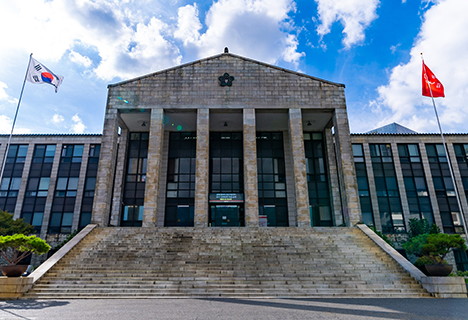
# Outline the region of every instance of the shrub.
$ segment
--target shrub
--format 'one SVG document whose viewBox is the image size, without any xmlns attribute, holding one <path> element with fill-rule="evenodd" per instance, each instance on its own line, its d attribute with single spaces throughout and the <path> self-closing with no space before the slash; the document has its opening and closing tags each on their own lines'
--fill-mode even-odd
<svg viewBox="0 0 468 320">
<path fill-rule="evenodd" d="M 395 246 L 393 242 L 390 238 L 383 234 L 381 233 L 383 232 L 377 231 L 377 229 L 373 226 L 372 225 L 368 227 L 392 247 L 395 248 Z"/>
<path fill-rule="evenodd" d="M 5 211 L 0 211 L 0 236 L 12 235 L 17 234 L 23 234 L 28 235 L 34 233 L 34 227 L 29 224 L 24 222 L 23 219 L 13 219 L 13 215 Z"/>
<path fill-rule="evenodd" d="M 61 243 L 54 247 L 54 250 L 58 250 L 64 246 L 67 243 L 74 237 L 78 234 L 78 230 L 75 230 L 66 237 L 66 239 L 61 242 Z"/>
<path fill-rule="evenodd" d="M 407 242 L 402 244 L 403 247 L 408 255 L 414 255 L 417 257 L 421 257 L 421 252 L 423 247 L 426 242 L 428 235 L 429 234 L 420 234 L 420 235 L 413 237 Z"/>
<path fill-rule="evenodd" d="M 31 236 L 26 236 L 22 234 L 17 234 L 9 236 L 0 236 L 0 256 L 4 259 L 11 265 L 15 265 L 23 259 L 33 253 L 40 255 L 48 252 L 51 247 L 43 240 L 33 235 Z"/>
</svg>

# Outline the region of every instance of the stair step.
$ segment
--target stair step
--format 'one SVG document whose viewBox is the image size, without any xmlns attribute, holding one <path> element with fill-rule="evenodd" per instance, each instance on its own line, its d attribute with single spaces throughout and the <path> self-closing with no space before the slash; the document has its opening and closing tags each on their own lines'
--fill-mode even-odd
<svg viewBox="0 0 468 320">
<path fill-rule="evenodd" d="M 359 230 L 354 228 L 262 228 L 258 229 L 236 228 L 119 228 L 96 228 L 36 283 L 34 287 L 25 295 L 24 299 L 102 298 L 239 297 L 253 298 L 272 297 L 426 297 L 430 296 L 409 274 Z"/>
</svg>

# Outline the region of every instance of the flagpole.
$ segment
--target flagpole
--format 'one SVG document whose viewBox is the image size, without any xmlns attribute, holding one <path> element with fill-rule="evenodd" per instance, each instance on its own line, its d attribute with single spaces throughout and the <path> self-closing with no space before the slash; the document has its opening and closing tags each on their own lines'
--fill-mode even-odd
<svg viewBox="0 0 468 320">
<path fill-rule="evenodd" d="M 26 72 L 21 91 L 19 99 L 14 118 L 11 130 L 7 144 L 5 154 L 4 154 L 2 166 L 0 174 L 0 188 L 1 186 L 7 157 L 9 150 L 13 132 L 15 125 L 20 105 L 26 81 L 29 70 L 31 59 L 33 54 L 31 53 Z"/>
<path fill-rule="evenodd" d="M 430 91 L 432 101 L 437 121 L 444 148 L 446 155 L 450 173 L 456 196 L 457 201 L 459 208 L 462 222 L 466 239 L 468 242 L 468 232 L 466 226 L 465 219 L 465 215 L 463 211 L 457 185 L 455 179 L 451 162 L 446 144 L 441 126 L 437 110 L 430 83 L 429 83 L 425 65 L 423 64 L 425 79 Z M 423 55 L 421 52 L 421 57 L 424 64 Z"/>
</svg>

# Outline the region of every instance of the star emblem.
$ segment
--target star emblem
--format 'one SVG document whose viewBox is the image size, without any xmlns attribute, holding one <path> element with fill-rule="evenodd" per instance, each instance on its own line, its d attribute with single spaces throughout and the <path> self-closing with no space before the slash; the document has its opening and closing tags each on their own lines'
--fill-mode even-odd
<svg viewBox="0 0 468 320">
<path fill-rule="evenodd" d="M 226 73 L 224 75 L 219 77 L 220 85 L 223 86 L 232 86 L 232 82 L 234 81 L 234 77 L 229 75 L 230 74 Z"/>
</svg>

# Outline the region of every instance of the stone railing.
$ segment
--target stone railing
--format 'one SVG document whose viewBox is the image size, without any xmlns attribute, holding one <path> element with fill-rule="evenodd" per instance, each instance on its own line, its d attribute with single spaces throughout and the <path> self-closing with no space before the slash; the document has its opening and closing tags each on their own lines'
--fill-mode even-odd
<svg viewBox="0 0 468 320">
<path fill-rule="evenodd" d="M 439 298 L 467 298 L 467 290 L 464 279 L 463 277 L 428 277 L 417 268 L 397 251 L 375 233 L 365 224 L 359 224 L 356 226 L 371 239 L 383 250 L 388 254 L 399 264 L 433 296 Z"/>
<path fill-rule="evenodd" d="M 26 292 L 48 271 L 63 257 L 69 252 L 98 225 L 90 224 L 83 229 L 59 250 L 42 264 L 32 273 L 27 277 L 20 277 L 14 278 L 0 277 L 0 299 L 10 300 L 19 298 Z"/>
</svg>

